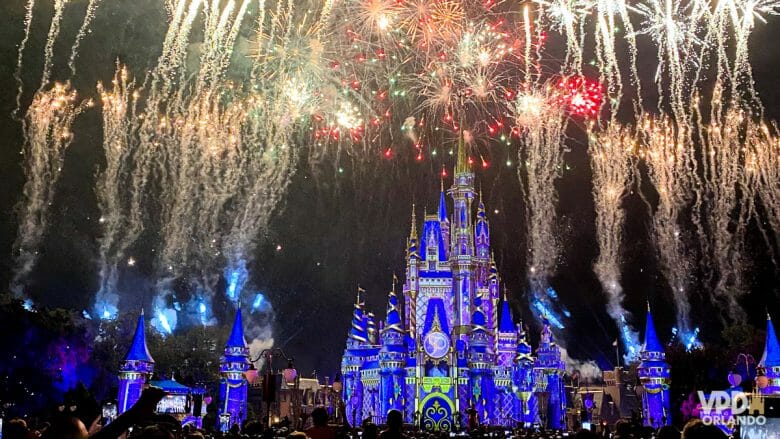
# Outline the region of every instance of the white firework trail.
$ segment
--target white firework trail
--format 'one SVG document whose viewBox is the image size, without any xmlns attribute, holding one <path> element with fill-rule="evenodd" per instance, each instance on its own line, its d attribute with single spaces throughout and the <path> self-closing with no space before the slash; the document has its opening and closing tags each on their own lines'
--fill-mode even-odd
<svg viewBox="0 0 780 439">
<path fill-rule="evenodd" d="M 53 202 L 56 187 L 62 168 L 66 152 L 73 139 L 72 126 L 77 116 L 92 104 L 90 100 L 81 101 L 68 84 L 55 83 L 52 87 L 36 94 L 25 116 L 25 141 L 23 146 L 25 182 L 17 235 L 14 245 L 14 259 L 15 269 L 10 288 L 16 295 L 22 295 L 25 281 L 37 261 L 39 248 L 47 228 L 49 219 L 49 208 Z"/>
<path fill-rule="evenodd" d="M 103 147 L 105 166 L 97 174 L 95 192 L 101 215 L 99 221 L 102 233 L 98 241 L 99 288 L 95 298 L 95 314 L 104 318 L 112 318 L 117 315 L 119 302 L 119 261 L 123 260 L 128 246 L 136 240 L 141 231 L 128 213 L 129 207 L 129 198 L 128 187 L 131 183 L 129 176 L 132 157 L 138 146 L 137 131 L 137 103 L 139 96 L 125 66 L 118 66 L 109 89 L 98 83 L 97 90 L 101 97 L 103 121 Z"/>
<path fill-rule="evenodd" d="M 83 21 L 77 34 L 71 49 L 71 53 L 68 64 L 72 76 L 75 76 L 76 72 L 76 62 L 80 45 L 85 36 L 89 33 L 91 24 L 97 10 L 102 1 L 103 0 L 89 0 Z"/>
<path fill-rule="evenodd" d="M 624 344 L 627 360 L 634 360 L 638 354 L 640 344 L 638 334 L 627 322 L 631 315 L 623 306 L 624 293 L 621 283 L 621 251 L 625 214 L 622 204 L 631 189 L 632 183 L 633 156 L 636 146 L 633 131 L 612 121 L 606 128 L 598 130 L 589 129 L 589 152 L 593 173 L 593 194 L 596 213 L 596 234 L 599 246 L 599 256 L 593 267 L 604 290 L 608 296 L 607 310 L 618 328 L 621 340 Z"/>
<path fill-rule="evenodd" d="M 22 69 L 23 65 L 23 58 L 25 49 L 30 37 L 30 33 L 33 17 L 33 12 L 35 4 L 35 0 L 28 0 L 25 9 L 24 27 L 25 27 L 23 38 L 19 45 L 17 57 L 17 62 L 14 74 L 14 78 L 17 85 L 16 104 L 13 112 L 13 116 L 16 117 L 20 111 L 21 105 L 21 100 L 23 93 Z"/>
<path fill-rule="evenodd" d="M 686 131 L 686 125 L 678 125 L 669 119 L 645 117 L 637 128 L 640 153 L 648 167 L 648 174 L 658 194 L 658 203 L 652 219 L 655 242 L 662 271 L 671 290 L 677 307 L 676 317 L 678 328 L 682 335 L 686 336 L 692 333 L 690 318 L 690 302 L 689 298 L 693 265 L 691 251 L 685 243 L 685 236 L 681 224 L 683 211 L 693 203 L 693 194 L 695 167 L 690 132 Z"/>
<path fill-rule="evenodd" d="M 48 85 L 51 78 L 51 70 L 53 65 L 54 51 L 54 45 L 59 36 L 63 14 L 66 6 L 71 0 L 54 0 L 54 12 L 50 26 L 44 50 L 44 55 L 43 70 L 41 80 L 41 84 L 37 91 L 41 92 Z"/>
</svg>

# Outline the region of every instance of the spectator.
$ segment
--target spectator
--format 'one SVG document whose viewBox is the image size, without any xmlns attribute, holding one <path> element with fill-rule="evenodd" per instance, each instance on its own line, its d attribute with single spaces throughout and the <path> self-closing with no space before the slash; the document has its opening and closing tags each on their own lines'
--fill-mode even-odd
<svg viewBox="0 0 780 439">
<path fill-rule="evenodd" d="M 401 439 L 407 437 L 403 431 L 403 414 L 399 410 L 393 409 L 387 412 L 387 428 L 379 434 L 379 439 Z"/>
</svg>

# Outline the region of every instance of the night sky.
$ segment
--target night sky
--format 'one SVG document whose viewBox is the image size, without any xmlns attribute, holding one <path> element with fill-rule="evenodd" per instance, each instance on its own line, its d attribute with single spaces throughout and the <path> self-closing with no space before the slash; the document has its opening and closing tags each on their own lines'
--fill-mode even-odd
<svg viewBox="0 0 780 439">
<path fill-rule="evenodd" d="M 304 374 L 314 369 L 327 373 L 338 368 L 358 284 L 367 290 L 366 305 L 383 318 L 393 273 L 403 278 L 405 242 L 410 226 L 411 203 L 418 205 L 418 219 L 425 208 L 433 212 L 438 201 L 439 177 L 442 163 L 451 170 L 455 159 L 444 154 L 433 160 L 415 161 L 411 145 L 404 146 L 389 160 L 377 154 L 331 154 L 315 163 L 303 157 L 287 194 L 277 211 L 267 233 L 259 237 L 257 255 L 250 269 L 253 282 L 265 293 L 275 309 L 275 340 L 287 353 L 293 355 Z M 92 189 L 96 170 L 101 166 L 99 111 L 93 108 L 76 121 L 76 138 L 67 155 L 41 256 L 27 290 L 36 303 L 79 310 L 89 308 L 97 286 L 95 257 L 99 214 Z M 594 359 L 601 367 L 610 367 L 615 357 L 610 344 L 618 332 L 605 310 L 606 299 L 591 268 L 597 254 L 587 146 L 580 126 L 571 125 L 567 169 L 559 183 L 558 230 L 562 252 L 557 272 L 551 282 L 572 314 L 566 333 L 570 354 L 579 359 Z M 156 57 L 148 47 L 157 47 L 163 33 L 159 3 L 151 0 L 132 0 L 132 6 L 104 8 L 96 17 L 91 35 L 83 42 L 75 86 L 83 95 L 93 93 L 96 80 L 110 80 L 117 57 L 140 76 Z M 11 247 L 16 231 L 15 205 L 22 199 L 21 126 L 11 118 L 16 88 L 13 77 L 17 46 L 23 35 L 24 1 L 4 0 L 0 8 L 0 285 L 7 286 L 11 277 Z M 496 260 L 516 317 L 531 321 L 525 293 L 526 282 L 524 206 L 515 166 L 504 166 L 506 150 L 490 149 L 491 167 L 475 171 L 487 205 Z M 635 193 L 627 199 L 623 273 L 626 307 L 639 317 L 632 322 L 642 328 L 645 300 L 653 302 L 660 336 L 668 339 L 674 316 L 672 298 L 659 271 L 648 231 L 650 217 L 646 206 Z M 745 275 L 751 291 L 742 301 L 752 323 L 763 327 L 765 309 L 779 310 L 780 275 L 756 226 L 752 224 L 748 235 L 749 271 Z M 766 24 L 759 24 L 752 41 L 753 66 L 758 89 L 770 119 L 780 118 L 780 88 L 778 84 L 780 21 L 775 16 Z M 151 301 L 143 241 L 134 250 L 139 262 L 123 281 L 122 312 L 134 312 Z M 28 93 L 38 85 L 44 40 L 48 24 L 41 13 L 33 26 L 33 36 L 27 48 L 24 76 Z M 703 341 L 717 341 L 721 327 L 706 291 L 693 290 L 693 322 L 701 326 Z M 78 27 L 77 13 L 65 16 L 63 34 L 69 42 Z M 61 66 L 55 69 L 55 79 L 65 73 Z M 232 311 L 215 309 L 215 313 L 230 315 Z M 652 70 L 652 61 L 640 66 Z M 514 149 L 508 157 L 516 162 Z"/>
</svg>

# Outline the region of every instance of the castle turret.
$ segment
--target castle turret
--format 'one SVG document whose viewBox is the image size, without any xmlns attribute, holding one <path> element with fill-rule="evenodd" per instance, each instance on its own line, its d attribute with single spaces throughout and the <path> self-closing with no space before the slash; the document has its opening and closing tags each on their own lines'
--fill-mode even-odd
<svg viewBox="0 0 780 439">
<path fill-rule="evenodd" d="M 363 411 L 364 399 L 363 382 L 361 378 L 361 372 L 370 348 L 368 335 L 367 320 L 363 310 L 363 305 L 360 299 L 360 293 L 364 291 L 358 287 L 358 293 L 354 308 L 351 326 L 347 337 L 346 348 L 342 359 L 343 397 L 346 404 L 347 416 L 351 423 L 359 422 Z"/>
<path fill-rule="evenodd" d="M 506 367 L 510 367 L 513 363 L 515 358 L 518 340 L 518 336 L 511 312 L 511 310 L 505 293 L 504 295 L 501 310 L 498 328 L 497 345 L 497 365 Z"/>
<path fill-rule="evenodd" d="M 141 393 L 154 369 L 154 361 L 148 350 L 145 339 L 145 321 L 143 309 L 138 318 L 134 335 L 129 349 L 122 364 L 118 375 L 119 383 L 118 406 L 118 413 L 121 414 L 131 407 L 139 398 Z"/>
<path fill-rule="evenodd" d="M 639 353 L 640 363 L 638 370 L 638 374 L 645 391 L 642 397 L 644 424 L 656 428 L 671 423 L 669 390 L 670 378 L 670 369 L 665 360 L 665 354 L 662 346 L 658 339 L 655 328 L 650 308 L 648 302 L 644 345 Z"/>
<path fill-rule="evenodd" d="M 462 341 L 467 338 L 466 333 L 471 323 L 471 303 L 475 293 L 474 264 L 474 249 L 471 206 L 474 196 L 474 174 L 470 169 L 466 152 L 466 146 L 461 126 L 461 133 L 458 145 L 457 161 L 454 174 L 454 184 L 449 191 L 454 201 L 454 221 L 451 232 L 451 267 L 453 275 L 453 290 L 455 299 L 456 319 L 456 333 Z"/>
<path fill-rule="evenodd" d="M 767 312 L 767 326 L 765 347 L 763 355 L 759 364 L 762 368 L 767 378 L 767 386 L 760 390 L 761 393 L 767 395 L 780 395 L 780 345 L 770 316 Z"/>
<path fill-rule="evenodd" d="M 378 343 L 377 331 L 374 312 L 369 312 L 365 314 L 365 320 L 366 328 L 368 343 L 370 345 L 377 345 Z"/>
<path fill-rule="evenodd" d="M 524 425 L 530 425 L 535 422 L 537 415 L 534 394 L 533 370 L 534 360 L 532 353 L 532 349 L 527 339 L 527 334 L 522 323 L 517 324 L 517 339 L 516 354 L 514 359 L 513 380 L 514 391 L 517 397 L 516 402 L 517 406 L 515 411 L 518 415 L 517 419 Z"/>
<path fill-rule="evenodd" d="M 404 286 L 403 291 L 407 299 L 405 302 L 404 316 L 408 326 L 409 334 L 412 339 L 416 339 L 417 333 L 416 307 L 419 288 L 419 283 L 418 262 L 420 258 L 419 252 L 416 222 L 415 206 L 412 204 L 410 235 L 407 244 L 407 259 L 406 282 Z"/>
<path fill-rule="evenodd" d="M 475 239 L 476 255 L 478 259 L 485 263 L 488 261 L 490 254 L 490 248 L 489 225 L 481 192 L 480 192 L 475 229 Z"/>
<path fill-rule="evenodd" d="M 236 313 L 231 332 L 227 341 L 221 362 L 220 375 L 220 405 L 219 412 L 220 416 L 229 415 L 229 425 L 240 424 L 247 418 L 247 408 L 248 386 L 244 373 L 249 367 L 249 350 L 244 335 L 241 310 L 239 306 Z"/>
<path fill-rule="evenodd" d="M 388 301 L 387 315 L 385 321 L 385 326 L 381 333 L 382 347 L 379 353 L 380 379 L 380 415 L 384 415 L 391 409 L 396 409 L 403 412 L 406 403 L 405 386 L 405 372 L 407 352 L 405 346 L 405 334 L 400 317 L 399 306 L 394 283 L 393 288 L 389 294 Z"/>
<path fill-rule="evenodd" d="M 565 365 L 561 359 L 561 351 L 554 342 L 549 322 L 545 316 L 543 320 L 543 328 L 539 347 L 537 351 L 537 357 L 534 363 L 534 374 L 535 396 L 538 401 L 538 414 L 543 425 L 550 428 L 559 429 L 565 428 L 565 412 L 566 402 L 565 389 L 563 383 L 563 376 L 565 372 Z"/>
<path fill-rule="evenodd" d="M 494 381 L 492 371 L 495 360 L 492 350 L 490 334 L 486 326 L 487 320 L 482 307 L 482 296 L 476 295 L 474 302 L 474 311 L 471 317 L 471 331 L 469 337 L 468 363 L 471 392 L 470 402 L 477 411 L 480 421 L 489 420 L 493 412 Z"/>
<path fill-rule="evenodd" d="M 447 212 L 446 203 L 446 194 L 444 188 L 444 180 L 442 176 L 441 182 L 438 212 L 438 219 L 441 225 L 442 240 L 445 244 L 445 255 L 448 260 L 449 258 L 450 230 L 450 223 Z"/>
</svg>

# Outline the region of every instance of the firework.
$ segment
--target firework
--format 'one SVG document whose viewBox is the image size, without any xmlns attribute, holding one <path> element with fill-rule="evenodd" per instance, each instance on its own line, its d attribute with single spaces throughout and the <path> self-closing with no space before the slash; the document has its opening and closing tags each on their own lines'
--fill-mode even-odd
<svg viewBox="0 0 780 439">
<path fill-rule="evenodd" d="M 55 189 L 61 173 L 66 151 L 73 139 L 72 126 L 77 116 L 92 104 L 90 100 L 81 101 L 69 84 L 56 83 L 49 89 L 35 94 L 24 120 L 25 140 L 23 148 L 26 181 L 23 189 L 25 200 L 20 216 L 17 237 L 14 243 L 16 268 L 11 286 L 12 290 L 18 294 L 23 294 L 23 284 L 38 258 L 38 250 L 48 223 L 48 211 L 53 201 Z"/>
<path fill-rule="evenodd" d="M 589 134 L 589 150 L 593 172 L 593 193 L 596 212 L 596 234 L 599 246 L 599 256 L 594 265 L 594 270 L 608 296 L 608 312 L 618 327 L 628 360 L 635 359 L 639 352 L 638 333 L 628 325 L 626 317 L 631 315 L 623 306 L 624 293 L 621 284 L 621 249 L 625 212 L 622 207 L 623 200 L 629 193 L 632 182 L 632 162 L 636 144 L 634 136 L 630 129 L 611 122 L 604 130 L 590 129 Z"/>
</svg>

